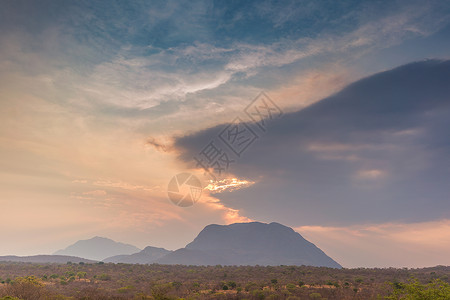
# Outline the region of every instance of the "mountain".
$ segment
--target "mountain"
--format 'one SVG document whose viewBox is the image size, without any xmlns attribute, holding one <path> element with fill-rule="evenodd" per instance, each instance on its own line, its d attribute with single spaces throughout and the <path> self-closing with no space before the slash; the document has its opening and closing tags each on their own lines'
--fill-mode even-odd
<svg viewBox="0 0 450 300">
<path fill-rule="evenodd" d="M 193 265 L 232 265 L 233 263 L 220 255 L 215 253 L 212 251 L 205 251 L 182 248 L 177 250 L 176 250 L 157 260 L 156 263 L 161 264 L 170 264 Z"/>
<path fill-rule="evenodd" d="M 86 240 L 80 240 L 73 244 L 62 250 L 59 250 L 54 253 L 56 255 L 68 255 L 80 257 L 88 259 L 96 260 L 100 261 L 109 257 L 117 255 L 124 255 L 136 253 L 140 251 L 140 249 L 132 245 L 116 242 L 110 239 L 102 237 L 96 237 Z"/>
<path fill-rule="evenodd" d="M 66 264 L 67 262 L 78 263 L 82 262 L 85 263 L 94 263 L 97 261 L 82 258 L 73 256 L 57 255 L 36 255 L 32 256 L 0 256 L 0 261 L 17 262 L 43 263 L 53 263 Z"/>
<path fill-rule="evenodd" d="M 134 246 L 116 242 L 107 238 L 95 237 L 91 239 L 79 241 L 63 250 L 59 250 L 54 254 L 63 254 L 77 256 L 95 260 L 102 260 L 108 263 L 150 264 L 152 263 L 167 264 L 200 265 L 298 265 L 320 266 L 336 268 L 342 267 L 313 244 L 305 239 L 291 228 L 277 223 L 269 223 L 252 222 L 250 223 L 237 223 L 229 225 L 218 225 L 214 224 L 206 226 L 191 243 L 184 248 L 173 251 L 149 246 L 141 251 Z M 67 260 L 62 259 L 63 264 L 68 261 L 77 262 L 75 259 Z"/>
<path fill-rule="evenodd" d="M 141 251 L 130 255 L 118 255 L 106 258 L 102 261 L 106 262 L 118 263 L 141 264 L 150 264 L 154 262 L 158 259 L 172 252 L 163 248 L 159 248 L 150 246 L 148 246 Z"/>
<path fill-rule="evenodd" d="M 156 261 L 157 263 L 168 264 L 211 265 L 221 264 L 226 265 L 301 265 L 320 266 L 336 268 L 342 268 L 339 264 L 329 257 L 321 250 L 292 229 L 278 223 L 268 224 L 257 222 L 237 223 L 229 225 L 209 225 L 204 228 L 195 239 L 184 248 L 170 253 Z"/>
</svg>

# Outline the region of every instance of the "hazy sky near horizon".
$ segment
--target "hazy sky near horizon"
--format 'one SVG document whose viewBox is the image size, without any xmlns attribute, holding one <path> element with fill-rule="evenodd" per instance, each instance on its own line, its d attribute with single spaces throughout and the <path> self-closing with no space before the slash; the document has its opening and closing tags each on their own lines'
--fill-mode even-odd
<svg viewBox="0 0 450 300">
<path fill-rule="evenodd" d="M 251 221 L 276 222 L 292 227 L 345 267 L 450 265 L 450 137 L 448 130 L 450 123 L 450 1 L 292 1 L 4 1 L 0 2 L 0 231 L 0 255 L 51 253 L 80 239 L 103 236 L 143 248 L 149 245 L 175 249 L 186 246 L 205 225 Z M 264 92 L 283 110 L 283 116 L 268 125 L 267 131 L 220 177 L 246 183 L 215 194 L 205 188 L 199 202 L 188 208 L 174 206 L 167 197 L 167 184 L 174 175 L 183 172 L 194 173 L 207 187 L 209 176 L 195 166 L 192 158 L 236 116 L 245 116 L 244 109 L 260 92 Z"/>
</svg>

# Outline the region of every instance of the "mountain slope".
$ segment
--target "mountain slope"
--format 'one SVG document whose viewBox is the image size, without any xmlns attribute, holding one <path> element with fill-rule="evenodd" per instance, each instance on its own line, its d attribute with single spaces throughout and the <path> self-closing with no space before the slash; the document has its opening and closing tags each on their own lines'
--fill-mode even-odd
<svg viewBox="0 0 450 300">
<path fill-rule="evenodd" d="M 161 264 L 169 264 L 192 265 L 232 265 L 233 263 L 220 255 L 213 252 L 183 248 L 182 248 L 168 254 L 165 256 L 157 260 L 156 263 Z"/>
<path fill-rule="evenodd" d="M 54 254 L 57 255 L 63 255 L 76 256 L 88 259 L 97 260 L 102 260 L 109 257 L 117 255 L 123 255 L 136 253 L 140 251 L 140 249 L 132 245 L 122 243 L 113 241 L 113 240 L 101 237 L 96 237 L 86 240 L 80 240 L 64 249 L 56 251 Z"/>
<path fill-rule="evenodd" d="M 268 224 L 256 222 L 250 223 L 239 223 L 228 225 L 207 225 L 194 240 L 183 249 L 178 250 L 158 260 L 157 263 L 176 264 L 209 265 L 217 264 L 232 265 L 305 265 L 341 268 L 339 264 L 329 257 L 320 249 L 305 239 L 291 228 L 275 223 Z"/>
<path fill-rule="evenodd" d="M 159 248 L 150 246 L 148 246 L 141 251 L 130 255 L 120 255 L 109 257 L 103 260 L 105 262 L 121 263 L 138 264 L 149 264 L 153 263 L 158 259 L 172 252 L 163 248 Z"/>
</svg>

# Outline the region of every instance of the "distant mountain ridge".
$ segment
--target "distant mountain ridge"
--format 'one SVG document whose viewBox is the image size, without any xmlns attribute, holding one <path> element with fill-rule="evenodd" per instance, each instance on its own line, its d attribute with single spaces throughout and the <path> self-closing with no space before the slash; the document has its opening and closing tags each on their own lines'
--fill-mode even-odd
<svg viewBox="0 0 450 300">
<path fill-rule="evenodd" d="M 64 249 L 56 251 L 53 255 L 65 255 L 81 257 L 88 259 L 100 261 L 109 257 L 119 255 L 133 254 L 142 250 L 132 245 L 117 242 L 107 238 L 97 236 L 90 239 L 84 240 L 80 240 Z"/>
<path fill-rule="evenodd" d="M 150 264 L 172 252 L 163 248 L 159 248 L 150 246 L 148 246 L 141 251 L 130 255 L 119 255 L 110 257 L 103 260 L 105 262 L 119 263 L 142 264 Z"/>
<path fill-rule="evenodd" d="M 76 263 L 81 263 L 79 262 L 88 263 L 94 263 L 97 261 L 82 258 L 73 256 L 57 255 L 35 255 L 31 256 L 0 256 L 0 261 L 11 262 L 18 262 L 41 263 L 55 263 L 64 264 L 69 262 Z"/>
<path fill-rule="evenodd" d="M 97 237 L 87 240 L 81 240 L 63 250 L 55 252 L 55 254 L 72 254 L 77 256 L 109 263 L 149 264 L 155 263 L 162 264 L 207 265 L 302 265 L 341 268 L 339 264 L 312 243 L 308 241 L 291 228 L 275 222 L 269 224 L 258 222 L 249 223 L 238 223 L 227 225 L 212 224 L 205 227 L 194 240 L 183 248 L 173 251 L 162 248 L 149 246 L 142 250 L 134 246 L 116 242 L 109 239 Z"/>
</svg>

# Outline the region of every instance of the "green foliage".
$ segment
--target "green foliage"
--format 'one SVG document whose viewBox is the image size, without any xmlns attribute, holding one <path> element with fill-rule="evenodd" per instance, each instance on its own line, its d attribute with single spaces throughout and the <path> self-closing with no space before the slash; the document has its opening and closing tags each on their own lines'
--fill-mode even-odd
<svg viewBox="0 0 450 300">
<path fill-rule="evenodd" d="M 246 284 L 245 287 L 245 291 L 249 292 L 249 291 L 253 290 L 259 286 L 257 284 L 253 282 L 250 282 Z"/>
<path fill-rule="evenodd" d="M 118 292 L 121 293 L 127 293 L 134 290 L 136 288 L 133 286 L 129 286 L 131 285 L 123 287 L 122 287 L 118 289 Z"/>
<path fill-rule="evenodd" d="M 338 282 L 328 281 L 327 281 L 326 285 L 333 286 L 337 288 L 339 287 L 339 283 Z"/>
<path fill-rule="evenodd" d="M 158 284 L 153 287 L 151 291 L 152 297 L 156 300 L 170 300 L 174 298 L 167 295 L 170 290 L 171 290 L 172 286 L 171 284 Z"/>
<path fill-rule="evenodd" d="M 39 279 L 34 276 L 27 276 L 23 277 L 18 277 L 13 280 L 10 285 L 5 288 L 4 296 L 16 297 L 20 299 L 41 299 L 45 293 L 44 286 L 40 279 Z"/>
<path fill-rule="evenodd" d="M 397 283 L 399 282 L 388 283 L 392 286 L 393 290 L 391 294 L 385 298 L 387 299 L 398 300 L 402 299 L 409 300 L 421 299 L 426 300 L 446 300 L 450 299 L 450 285 L 446 282 L 439 279 L 435 279 L 430 283 L 426 284 L 422 284 L 416 279 L 410 281 L 407 283 Z"/>
<path fill-rule="evenodd" d="M 113 278 L 108 274 L 102 273 L 104 274 L 102 274 L 96 278 L 102 281 L 109 281 Z"/>
<path fill-rule="evenodd" d="M 297 287 L 296 286 L 295 284 L 289 283 L 287 285 L 286 283 L 286 288 L 290 293 L 291 291 L 291 293 L 295 291 Z"/>
<path fill-rule="evenodd" d="M 192 285 L 192 289 L 195 291 L 198 291 L 200 288 L 200 284 L 198 282 L 194 282 Z"/>
<path fill-rule="evenodd" d="M 43 284 L 39 279 L 34 276 L 28 276 L 24 277 L 17 277 L 13 282 L 13 284 L 27 284 L 40 287 L 44 285 Z"/>
<path fill-rule="evenodd" d="M 234 289 L 235 289 L 237 285 L 235 281 L 229 281 L 227 284 L 229 288 Z"/>
<path fill-rule="evenodd" d="M 319 293 L 315 292 L 314 293 L 310 293 L 309 296 L 311 299 L 321 299 L 322 297 L 323 296 Z"/>
<path fill-rule="evenodd" d="M 262 290 L 256 289 L 258 290 L 254 290 L 251 292 L 253 297 L 257 299 L 261 299 L 260 300 L 264 299 L 266 295 L 265 294 L 263 290 Z"/>
<path fill-rule="evenodd" d="M 182 282 L 178 281 L 174 281 L 173 283 L 172 281 L 172 286 L 177 290 L 179 290 L 182 285 Z"/>
</svg>

